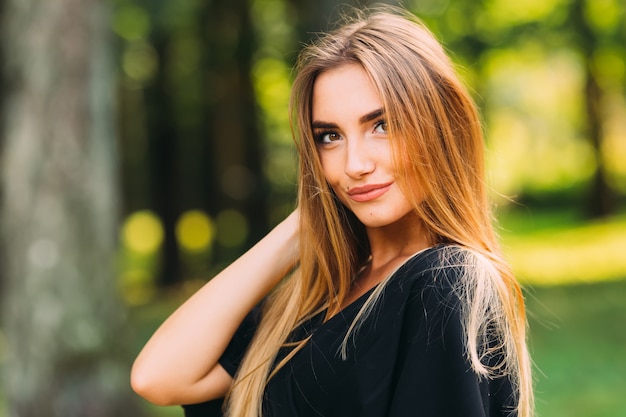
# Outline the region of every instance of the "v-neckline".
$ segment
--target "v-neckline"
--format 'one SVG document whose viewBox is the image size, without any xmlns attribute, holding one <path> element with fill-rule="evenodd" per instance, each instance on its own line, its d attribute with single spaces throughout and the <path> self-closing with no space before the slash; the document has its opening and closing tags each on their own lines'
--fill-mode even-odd
<svg viewBox="0 0 626 417">
<path fill-rule="evenodd" d="M 373 286 L 354 300 L 342 308 L 332 316 L 326 320 L 321 322 L 318 328 L 326 325 L 331 322 L 337 317 L 346 317 L 348 312 L 352 314 L 353 307 L 358 305 L 360 309 L 364 303 L 378 287 L 384 283 L 388 283 L 393 277 L 411 261 L 434 248 L 436 246 L 430 246 L 416 252 L 408 257 L 388 274 L 383 280 Z M 319 313 L 321 315 L 325 315 L 327 311 L 327 308 Z"/>
</svg>

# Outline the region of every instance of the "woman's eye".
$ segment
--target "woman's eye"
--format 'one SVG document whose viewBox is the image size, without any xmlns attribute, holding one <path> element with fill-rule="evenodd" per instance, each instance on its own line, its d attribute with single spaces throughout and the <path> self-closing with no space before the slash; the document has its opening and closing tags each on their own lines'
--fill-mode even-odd
<svg viewBox="0 0 626 417">
<path fill-rule="evenodd" d="M 388 132 L 388 128 L 387 123 L 385 120 L 381 120 L 376 123 L 374 128 L 374 132 L 379 133 L 386 133 Z"/>
<path fill-rule="evenodd" d="M 316 135 L 316 141 L 319 143 L 331 143 L 340 139 L 341 138 L 339 134 L 335 132 L 322 132 L 317 134 Z"/>
</svg>

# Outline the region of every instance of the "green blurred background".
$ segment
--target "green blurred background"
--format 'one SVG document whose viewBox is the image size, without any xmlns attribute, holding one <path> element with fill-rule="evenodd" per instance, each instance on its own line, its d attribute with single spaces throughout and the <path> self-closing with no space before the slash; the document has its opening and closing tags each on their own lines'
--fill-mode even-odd
<svg viewBox="0 0 626 417">
<path fill-rule="evenodd" d="M 525 288 L 530 326 L 530 343 L 535 365 L 537 409 L 540 416 L 577 417 L 626 416 L 626 152 L 626 0 L 406 0 L 403 4 L 423 19 L 451 53 L 481 110 L 485 125 L 489 176 L 503 248 Z M 294 207 L 296 157 L 293 150 L 287 111 L 292 66 L 301 44 L 334 22 L 344 3 L 336 1 L 276 0 L 112 0 L 104 4 L 108 54 L 113 72 L 107 92 L 113 99 L 114 186 L 119 200 L 116 214 L 115 267 L 106 282 L 112 287 L 125 314 L 123 322 L 125 345 L 121 368 L 127 371 L 134 356 L 161 321 L 191 293 L 263 235 Z M 21 334 L 0 328 L 0 369 L 17 372 L 7 365 L 16 358 L 11 338 Z M 129 394 L 137 412 L 156 417 L 183 415 L 179 407 L 155 407 Z M 0 395 L 0 416 L 28 415 L 26 406 L 14 407 L 12 397 Z M 6 20 L 18 9 L 10 4 L 36 3 L 3 0 Z M 60 380 L 75 361 L 64 359 L 55 375 Z M 19 286 L 5 286 L 4 297 L 20 297 Z M 109 391 L 131 392 L 125 380 Z M 5 241 L 4 257 L 15 256 Z"/>
</svg>

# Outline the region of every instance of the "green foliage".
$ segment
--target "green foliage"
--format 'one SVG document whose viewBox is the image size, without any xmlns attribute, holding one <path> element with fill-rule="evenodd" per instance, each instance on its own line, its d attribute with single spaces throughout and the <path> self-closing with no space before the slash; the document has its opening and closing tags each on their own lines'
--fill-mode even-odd
<svg viewBox="0 0 626 417">
<path fill-rule="evenodd" d="M 598 199 L 611 199 L 610 193 L 624 193 L 626 187 L 626 150 L 625 146 L 626 126 L 623 121 L 626 117 L 624 94 L 626 90 L 626 52 L 625 3 L 618 0 L 528 0 L 517 2 L 502 0 L 488 0 L 474 1 L 453 0 L 445 2 L 415 1 L 407 3 L 434 31 L 443 41 L 463 68 L 462 74 L 476 92 L 475 96 L 483 111 L 490 151 L 488 160 L 492 183 L 497 192 L 507 195 L 544 195 L 567 189 L 576 189 L 588 196 L 590 207 Z"/>
<path fill-rule="evenodd" d="M 112 24 L 115 33 L 127 41 L 137 41 L 146 39 L 151 28 L 151 18 L 147 11 L 143 8 L 135 4 L 129 3 L 121 3 L 117 8 L 113 16 L 114 16 Z"/>
</svg>

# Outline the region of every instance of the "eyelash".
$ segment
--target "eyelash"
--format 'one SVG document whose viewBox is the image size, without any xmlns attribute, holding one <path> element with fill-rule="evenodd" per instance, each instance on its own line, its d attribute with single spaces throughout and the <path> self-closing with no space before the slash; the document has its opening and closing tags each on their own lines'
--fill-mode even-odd
<svg viewBox="0 0 626 417">
<path fill-rule="evenodd" d="M 381 119 L 377 121 L 374 126 L 374 130 L 375 130 L 384 125 L 385 127 L 384 131 L 386 132 L 388 131 L 388 127 L 387 122 L 385 119 Z"/>
<path fill-rule="evenodd" d="M 334 134 L 338 136 L 342 136 L 334 130 L 325 130 L 314 134 L 314 138 L 315 142 L 320 144 L 331 143 L 335 141 L 325 142 L 324 137 L 328 135 Z M 374 124 L 373 131 L 376 131 L 379 127 L 383 126 L 387 127 L 387 121 L 384 119 L 378 119 Z M 387 128 L 383 130 L 387 133 Z"/>
<path fill-rule="evenodd" d="M 316 143 L 323 144 L 332 142 L 334 141 L 326 142 L 324 141 L 324 137 L 328 135 L 334 134 L 338 136 L 340 136 L 337 132 L 330 130 L 325 130 L 327 131 L 322 131 L 315 134 L 314 137 Z"/>
</svg>

